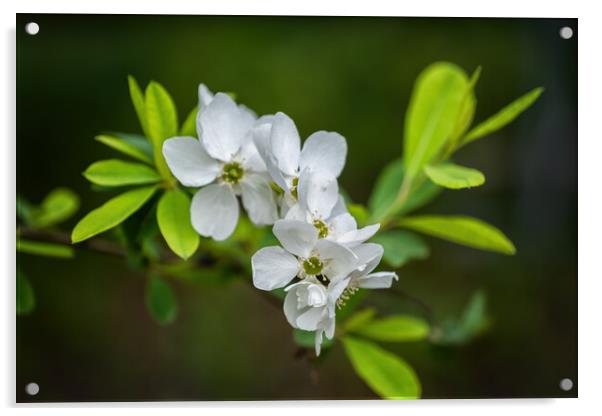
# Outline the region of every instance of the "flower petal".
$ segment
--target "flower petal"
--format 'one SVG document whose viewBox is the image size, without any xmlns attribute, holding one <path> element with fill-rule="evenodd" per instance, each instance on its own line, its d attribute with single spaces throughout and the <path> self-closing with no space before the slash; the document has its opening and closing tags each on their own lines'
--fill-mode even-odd
<svg viewBox="0 0 602 416">
<path fill-rule="evenodd" d="M 321 239 L 316 243 L 315 248 L 319 256 L 325 263 L 323 273 L 331 282 L 331 284 L 335 284 L 342 279 L 348 276 L 357 266 L 357 256 L 349 249 L 335 242 L 325 239 Z"/>
<path fill-rule="evenodd" d="M 285 220 L 276 221 L 273 228 L 273 233 L 287 251 L 298 256 L 305 258 L 309 257 L 311 251 L 318 240 L 318 231 L 313 225 L 297 220 Z"/>
<path fill-rule="evenodd" d="M 296 322 L 298 328 L 304 330 L 308 331 L 312 331 L 318 329 L 319 324 L 327 313 L 327 308 L 323 306 L 321 307 L 311 307 L 304 311 L 297 317 Z"/>
<path fill-rule="evenodd" d="M 300 138 L 296 127 L 292 119 L 283 113 L 279 112 L 274 117 L 270 135 L 270 144 L 272 153 L 279 169 L 286 174 L 292 176 L 297 173 L 299 164 L 300 148 Z"/>
<path fill-rule="evenodd" d="M 374 224 L 362 228 L 357 230 L 352 230 L 345 233 L 337 238 L 337 242 L 341 243 L 348 247 L 353 247 L 364 242 L 372 237 L 377 232 L 380 227 L 380 224 Z"/>
<path fill-rule="evenodd" d="M 205 84 L 201 83 L 198 88 L 199 105 L 199 109 L 207 106 L 210 104 L 214 97 L 214 95 L 208 88 Z"/>
<path fill-rule="evenodd" d="M 332 210 L 331 215 L 330 213 L 331 218 L 335 217 L 337 216 L 348 212 L 344 199 L 340 194 L 335 205 Z"/>
<path fill-rule="evenodd" d="M 242 203 L 249 216 L 250 220 L 257 225 L 266 225 L 273 224 L 278 218 L 278 212 L 274 194 L 266 178 L 262 174 L 246 173 L 240 183 L 242 191 Z"/>
<path fill-rule="evenodd" d="M 241 159 L 241 163 L 245 171 L 249 171 L 257 173 L 266 172 L 267 170 L 266 166 L 261 156 L 258 151 L 249 133 L 249 137 L 245 141 L 241 147 L 239 155 Z"/>
<path fill-rule="evenodd" d="M 198 140 L 192 137 L 174 137 L 166 140 L 163 144 L 163 154 L 168 165 L 171 171 L 174 175 L 183 185 L 193 187 L 199 187 L 207 184 L 213 181 L 217 176 L 219 172 L 219 166 L 217 162 L 207 154 L 202 145 Z"/>
<path fill-rule="evenodd" d="M 321 171 L 326 173 L 335 177 L 339 176 L 345 164 L 347 150 L 347 146 L 345 138 L 336 132 L 319 131 L 314 133 L 305 141 L 300 157 L 299 166 L 301 170 L 308 168 L 313 171 Z"/>
<path fill-rule="evenodd" d="M 275 246 L 271 246 L 260 249 L 251 258 L 253 282 L 258 289 L 265 290 L 271 290 L 283 287 L 287 284 L 298 274 L 300 265 L 297 259 L 292 255 L 280 247 Z"/>
<path fill-rule="evenodd" d="M 199 132 L 201 140 L 206 150 L 212 157 L 227 162 L 231 161 L 232 157 L 237 153 L 243 143 L 247 133 L 255 121 L 240 110 L 233 100 L 228 95 L 221 93 L 217 93 L 209 105 L 200 111 L 197 120 L 197 131 Z"/>
<path fill-rule="evenodd" d="M 355 276 L 363 276 L 373 271 L 380 262 L 384 252 L 383 245 L 372 243 L 364 243 L 351 249 L 358 258 L 358 264 L 360 267 L 352 274 Z"/>
<path fill-rule="evenodd" d="M 296 322 L 299 315 L 307 308 L 299 309 L 298 306 L 298 302 L 297 297 L 296 290 L 292 290 L 287 292 L 284 302 L 283 306 L 283 310 L 286 318 L 289 323 L 292 327 L 297 328 L 297 324 Z"/>
<path fill-rule="evenodd" d="M 318 172 L 312 172 L 307 169 L 303 171 L 299 177 L 298 188 L 298 200 L 302 207 L 311 213 L 316 218 L 324 219 L 329 217 L 333 208 L 338 200 L 338 184 L 334 176 Z"/>
<path fill-rule="evenodd" d="M 227 185 L 212 184 L 200 189 L 193 197 L 191 205 L 191 221 L 194 228 L 200 235 L 212 238 L 219 241 L 226 239 L 231 235 L 235 228 L 238 220 L 239 212 L 238 202 L 231 188 Z"/>
<path fill-rule="evenodd" d="M 380 272 L 374 273 L 362 277 L 357 280 L 359 288 L 381 289 L 382 288 L 390 288 L 392 284 L 393 279 L 398 280 L 397 274 L 393 272 Z"/>
<path fill-rule="evenodd" d="M 333 217 L 331 215 L 331 218 L 328 222 L 330 227 L 336 236 L 340 236 L 348 232 L 357 230 L 357 223 L 353 216 L 348 213 L 344 213 Z"/>
<path fill-rule="evenodd" d="M 308 215 L 307 211 L 304 210 L 299 203 L 294 203 L 288 210 L 286 214 L 284 219 L 291 220 L 296 220 L 309 223 L 311 219 Z"/>
</svg>

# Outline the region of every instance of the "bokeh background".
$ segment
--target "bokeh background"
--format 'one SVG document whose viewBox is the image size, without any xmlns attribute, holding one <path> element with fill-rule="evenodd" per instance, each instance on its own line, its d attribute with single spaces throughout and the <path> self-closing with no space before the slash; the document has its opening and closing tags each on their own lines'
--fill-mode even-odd
<svg viewBox="0 0 602 416">
<path fill-rule="evenodd" d="M 116 155 L 92 138 L 103 131 L 139 132 L 138 121 L 130 103 L 126 76 L 132 73 L 143 85 L 153 78 L 167 87 L 177 103 L 181 120 L 197 102 L 196 87 L 202 81 L 215 91 L 234 91 L 240 101 L 262 114 L 284 111 L 297 122 L 302 138 L 319 129 L 338 131 L 347 138 L 350 150 L 341 182 L 354 200 L 365 204 L 381 167 L 401 154 L 404 115 L 415 77 L 428 63 L 446 59 L 471 72 L 480 64 L 484 69 L 477 87 L 477 122 L 537 85 L 547 90 L 537 103 L 510 126 L 461 150 L 455 160 L 485 172 L 487 184 L 471 190 L 445 192 L 421 212 L 474 215 L 500 227 L 516 243 L 518 255 L 510 257 L 474 250 L 429 238 L 431 258 L 402 267 L 396 288 L 425 301 L 439 320 L 459 313 L 477 288 L 487 292 L 492 329 L 469 345 L 451 348 L 419 343 L 385 345 L 409 361 L 422 380 L 424 398 L 556 397 L 577 395 L 577 21 L 573 19 L 393 18 L 43 15 L 17 15 L 17 192 L 36 203 L 57 185 L 73 188 L 84 200 L 76 219 L 108 198 L 106 194 L 93 192 L 81 173 L 91 161 Z M 312 369 L 305 360 L 294 358 L 296 347 L 284 317 L 243 282 L 221 285 L 174 282 L 180 308 L 176 323 L 162 328 L 149 317 L 144 304 L 145 276 L 132 272 L 122 260 L 82 251 L 72 262 L 19 254 L 18 265 L 28 275 L 38 298 L 34 314 L 17 318 L 17 401 L 201 400 L 375 398 L 352 370 L 339 344 Z M 421 314 L 421 309 L 384 290 L 368 298 L 383 311 Z M 32 398 L 24 394 L 24 386 L 33 380 L 40 385 L 40 393 Z M 27 35 L 23 27 L 32 20 L 41 25 L 38 36 Z M 572 391 L 563 393 L 558 382 L 567 376 L 576 383 Z M 558 35 L 562 26 L 572 26 L 575 35 L 568 41 Z"/>
</svg>

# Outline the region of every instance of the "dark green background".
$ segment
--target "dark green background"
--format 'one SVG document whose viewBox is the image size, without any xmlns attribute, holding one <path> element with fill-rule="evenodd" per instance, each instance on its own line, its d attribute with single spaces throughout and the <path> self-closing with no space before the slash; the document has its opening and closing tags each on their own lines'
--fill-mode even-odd
<svg viewBox="0 0 602 416">
<path fill-rule="evenodd" d="M 413 263 L 399 270 L 400 280 L 394 288 L 413 294 L 431 306 L 438 320 L 459 312 L 475 289 L 483 288 L 488 295 L 493 328 L 476 342 L 460 348 L 442 348 L 423 343 L 384 345 L 410 362 L 422 380 L 424 398 L 576 396 L 576 391 L 561 392 L 558 381 L 567 376 L 577 381 L 577 23 L 576 19 L 503 19 L 47 15 L 17 15 L 17 192 L 36 202 L 57 185 L 68 186 L 80 194 L 84 202 L 77 218 L 107 199 L 107 193 L 94 193 L 80 173 L 93 161 L 116 154 L 92 139 L 102 131 L 139 132 L 138 122 L 129 100 L 126 77 L 132 73 L 142 85 L 154 78 L 172 92 L 182 119 L 197 102 L 196 87 L 202 80 L 214 91 L 234 91 L 240 100 L 261 115 L 282 110 L 295 120 L 303 137 L 319 129 L 338 131 L 348 139 L 349 155 L 341 182 L 355 200 L 365 203 L 381 167 L 401 154 L 404 115 L 415 77 L 426 65 L 438 60 L 452 61 L 471 73 L 480 64 L 484 69 L 477 89 L 477 122 L 537 85 L 547 89 L 536 105 L 509 127 L 460 151 L 457 161 L 485 172 L 487 184 L 474 190 L 447 191 L 422 212 L 474 215 L 500 227 L 516 243 L 518 254 L 512 257 L 482 252 L 431 239 L 432 255 L 428 261 Z M 73 262 L 19 255 L 18 264 L 29 277 L 37 295 L 37 308 L 33 315 L 17 318 L 17 400 L 22 401 L 202 400 L 332 398 L 370 398 L 375 396 L 353 372 L 339 344 L 313 369 L 294 355 L 296 349 L 285 317 L 242 282 L 221 286 L 175 282 L 181 312 L 175 325 L 160 328 L 149 318 L 143 301 L 144 276 L 131 272 L 122 260 L 82 251 Z M 387 291 L 372 294 L 369 301 L 385 312 L 421 312 Z M 24 395 L 24 385 L 32 380 L 40 385 L 40 394 L 33 399 Z M 24 25 L 31 20 L 40 24 L 38 36 L 25 35 Z M 559 37 L 559 29 L 569 24 L 576 33 L 570 41 Z"/>
</svg>

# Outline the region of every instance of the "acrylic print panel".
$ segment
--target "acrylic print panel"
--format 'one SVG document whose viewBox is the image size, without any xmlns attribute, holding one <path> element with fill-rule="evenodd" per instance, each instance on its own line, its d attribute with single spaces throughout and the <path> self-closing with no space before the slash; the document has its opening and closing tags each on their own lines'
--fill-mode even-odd
<svg viewBox="0 0 602 416">
<path fill-rule="evenodd" d="M 17 15 L 17 290 L 16 389 L 18 402 L 223 400 L 577 397 L 577 265 L 576 98 L 577 20 L 569 19 L 378 18 L 206 16 Z"/>
</svg>

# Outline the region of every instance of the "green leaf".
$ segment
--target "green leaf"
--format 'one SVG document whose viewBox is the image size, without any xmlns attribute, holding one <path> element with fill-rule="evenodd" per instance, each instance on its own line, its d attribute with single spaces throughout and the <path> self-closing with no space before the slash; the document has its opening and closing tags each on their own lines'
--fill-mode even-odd
<svg viewBox="0 0 602 416">
<path fill-rule="evenodd" d="M 114 227 L 119 224 L 139 209 L 149 200 L 156 190 L 156 186 L 150 186 L 148 187 L 139 188 L 123 193 L 108 201 L 103 205 L 87 214 L 74 228 L 72 234 L 72 243 L 80 242 Z"/>
<path fill-rule="evenodd" d="M 162 153 L 162 146 L 164 141 L 169 138 L 177 135 L 178 131 L 178 120 L 176 107 L 171 97 L 162 85 L 156 82 L 152 81 L 147 87 L 145 95 L 145 102 L 146 116 L 148 131 L 147 135 L 153 145 L 154 160 L 157 168 L 163 177 L 168 178 L 172 176 L 167 166 Z"/>
<path fill-rule="evenodd" d="M 18 252 L 42 256 L 61 258 L 72 258 L 74 255 L 73 249 L 69 246 L 57 244 L 25 240 L 21 238 L 17 238 L 16 248 Z"/>
<path fill-rule="evenodd" d="M 382 245 L 384 249 L 383 259 L 390 265 L 395 268 L 399 268 L 412 259 L 426 259 L 429 255 L 429 248 L 422 238 L 410 232 L 398 230 L 393 230 L 378 234 L 373 238 L 374 242 Z"/>
<path fill-rule="evenodd" d="M 186 118 L 180 129 L 179 134 L 181 136 L 188 136 L 197 137 L 196 124 L 196 120 L 198 111 L 198 107 L 195 106 L 190 112 Z"/>
<path fill-rule="evenodd" d="M 500 110 L 500 111 L 479 124 L 467 133 L 465 137 L 461 141 L 461 145 L 464 145 L 477 139 L 490 134 L 500 129 L 511 122 L 534 103 L 539 97 L 543 93 L 544 89 L 539 87 L 522 96 Z"/>
<path fill-rule="evenodd" d="M 78 197 L 72 190 L 65 188 L 57 188 L 50 192 L 43 200 L 39 208 L 34 210 L 31 220 L 31 225 L 37 228 L 50 227 L 62 222 L 68 219 L 78 210 L 80 202 Z"/>
<path fill-rule="evenodd" d="M 315 346 L 315 331 L 306 331 L 298 329 L 293 329 L 293 337 L 296 344 L 302 347 L 314 350 Z M 326 349 L 332 346 L 334 342 L 333 340 L 329 339 L 325 336 L 323 336 L 322 341 L 321 348 Z"/>
<path fill-rule="evenodd" d="M 402 315 L 396 315 L 387 317 L 382 319 L 372 320 L 354 329 L 353 332 L 364 337 L 379 341 L 398 342 L 404 342 L 424 340 L 428 337 L 430 330 L 428 323 L 421 319 L 415 317 Z"/>
<path fill-rule="evenodd" d="M 187 194 L 175 188 L 164 193 L 159 202 L 157 212 L 157 221 L 162 234 L 171 250 L 183 259 L 187 259 L 197 250 L 200 240 L 199 236 L 192 226 L 190 220 L 190 199 Z"/>
<path fill-rule="evenodd" d="M 154 183 L 160 181 L 160 177 L 154 169 L 146 165 L 133 162 L 128 162 L 116 159 L 110 159 L 108 160 L 98 161 L 90 165 L 83 174 L 89 181 L 95 184 L 103 186 L 119 186 L 145 184 Z"/>
<path fill-rule="evenodd" d="M 444 62 L 437 62 L 428 67 L 418 76 L 412 95 L 406 116 L 404 142 L 404 164 L 407 168 L 407 180 L 411 182 L 427 163 L 431 162 L 440 152 L 452 135 L 461 110 L 462 103 L 468 84 L 468 80 L 464 71 L 455 65 Z"/>
<path fill-rule="evenodd" d="M 421 394 L 421 388 L 419 380 L 413 369 L 401 358 L 381 348 L 374 343 L 345 336 L 342 340 L 346 352 L 356 372 L 368 386 L 382 398 L 391 399 L 419 399 Z"/>
<path fill-rule="evenodd" d="M 372 308 L 366 308 L 354 314 L 346 320 L 343 326 L 344 330 L 348 332 L 351 332 L 360 327 L 371 321 L 375 317 L 376 311 Z"/>
<path fill-rule="evenodd" d="M 511 241 L 498 229 L 482 221 L 475 218 L 463 216 L 442 216 L 427 215 L 423 216 L 409 217 L 402 219 L 399 223 L 400 226 L 411 229 L 446 240 L 478 249 L 497 252 L 509 255 L 515 254 L 516 250 Z"/>
<path fill-rule="evenodd" d="M 476 108 L 476 98 L 474 94 L 474 88 L 480 77 L 481 71 L 481 67 L 479 66 L 472 75 L 468 84 L 460 107 L 460 111 L 453 131 L 451 135 L 450 141 L 452 144 L 452 150 L 455 146 L 457 141 L 466 131 L 472 122 Z"/>
<path fill-rule="evenodd" d="M 23 315 L 31 313 L 35 308 L 35 297 L 33 289 L 29 281 L 25 275 L 17 268 L 16 279 L 16 313 L 19 315 Z"/>
<path fill-rule="evenodd" d="M 440 186 L 451 189 L 463 189 L 482 185 L 485 181 L 484 175 L 478 170 L 461 166 L 451 163 L 446 162 L 435 165 L 429 165 L 425 166 L 424 170 L 426 174 L 432 182 Z"/>
<path fill-rule="evenodd" d="M 380 221 L 391 206 L 395 201 L 404 180 L 404 168 L 402 159 L 397 159 L 388 164 L 381 173 L 377 181 L 368 203 L 368 207 L 371 213 L 371 220 Z M 442 191 L 439 187 L 430 182 L 426 181 L 421 184 L 415 189 L 412 190 L 410 196 L 406 199 L 405 203 L 396 210 L 390 215 L 401 215 L 412 211 L 419 208 L 427 203 L 437 196 Z"/>
<path fill-rule="evenodd" d="M 367 209 L 363 205 L 354 203 L 348 203 L 347 206 L 349 213 L 355 218 L 357 222 L 360 227 L 367 225 L 369 215 Z"/>
<path fill-rule="evenodd" d="M 139 120 L 142 130 L 145 135 L 148 135 L 148 131 L 146 113 L 144 96 L 136 80 L 132 75 L 128 75 L 128 82 L 130 95 L 134 108 Z"/>
<path fill-rule="evenodd" d="M 459 345 L 464 344 L 472 340 L 486 329 L 489 323 L 486 314 L 486 297 L 484 291 L 480 290 L 474 293 L 468 303 L 459 319 L 449 319 L 443 322 L 440 331 L 435 333 L 431 340 L 435 343 L 446 345 Z"/>
<path fill-rule="evenodd" d="M 141 146 L 133 140 L 109 135 L 100 135 L 95 137 L 96 140 L 111 148 L 138 160 L 148 164 L 153 164 L 152 157 L 146 152 L 139 147 Z M 143 143 L 148 144 L 147 140 L 142 137 Z M 151 154 L 152 156 L 152 149 Z"/>
<path fill-rule="evenodd" d="M 16 197 L 16 211 L 17 217 L 21 219 L 26 225 L 31 225 L 35 211 L 35 207 L 26 199 L 22 196 L 17 194 Z"/>
<path fill-rule="evenodd" d="M 146 305 L 151 315 L 159 324 L 164 325 L 174 322 L 177 315 L 178 308 L 175 296 L 169 284 L 162 278 L 155 276 L 151 276 L 146 287 Z"/>
</svg>

